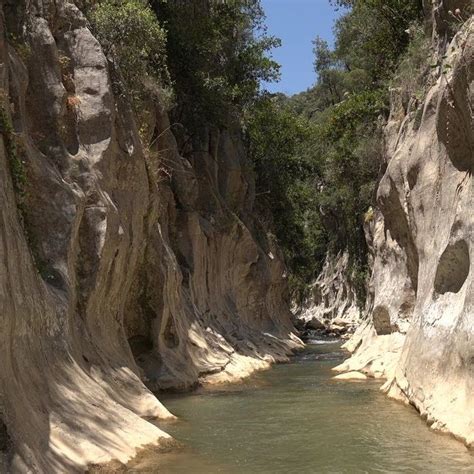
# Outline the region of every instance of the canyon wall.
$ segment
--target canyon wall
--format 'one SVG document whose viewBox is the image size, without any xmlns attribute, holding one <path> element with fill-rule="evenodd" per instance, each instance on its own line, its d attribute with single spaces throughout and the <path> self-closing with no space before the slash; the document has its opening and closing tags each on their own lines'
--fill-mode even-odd
<svg viewBox="0 0 474 474">
<path fill-rule="evenodd" d="M 403 89 L 392 90 L 391 113 L 385 132 L 387 168 L 378 188 L 377 207 L 372 224 L 374 261 L 371 282 L 373 294 L 373 309 L 346 346 L 354 355 L 337 369 L 344 372 L 357 370 L 368 375 L 387 379 L 383 389 L 391 396 L 413 405 L 433 428 L 452 433 L 471 447 L 474 442 L 474 249 L 474 187 L 472 175 L 474 164 L 474 20 L 469 14 L 470 1 L 435 2 L 427 23 L 432 35 L 434 52 L 430 70 L 425 79 L 425 93 L 423 97 L 403 97 Z"/>
<path fill-rule="evenodd" d="M 301 324 L 311 329 L 320 329 L 325 328 L 330 332 L 332 328 L 352 329 L 358 325 L 363 312 L 359 307 L 355 288 L 350 278 L 349 257 L 348 252 L 340 252 L 336 256 L 328 252 L 321 272 L 309 288 L 308 295 L 299 308 L 295 309 L 295 313 Z"/>
<path fill-rule="evenodd" d="M 254 193 L 253 177 L 237 126 L 222 130 L 206 130 L 184 150 L 178 150 L 166 113 L 151 103 L 153 139 L 152 149 L 143 149 L 131 108 L 117 86 L 119 76 L 90 31 L 87 20 L 74 3 L 66 0 L 2 1 L 0 41 L 1 134 L 0 141 L 0 190 L 2 202 L 0 228 L 0 470 L 16 472 L 81 472 L 91 464 L 117 459 L 126 462 L 140 446 L 170 438 L 144 417 L 174 418 L 150 391 L 167 388 L 186 389 L 200 383 L 236 380 L 282 359 L 302 344 L 292 332 L 284 267 L 278 250 L 252 216 Z"/>
</svg>

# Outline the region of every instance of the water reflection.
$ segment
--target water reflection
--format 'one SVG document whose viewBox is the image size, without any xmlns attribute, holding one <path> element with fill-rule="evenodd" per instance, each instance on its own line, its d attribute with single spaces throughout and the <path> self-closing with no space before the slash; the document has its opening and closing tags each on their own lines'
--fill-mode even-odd
<svg viewBox="0 0 474 474">
<path fill-rule="evenodd" d="M 291 363 L 276 366 L 268 371 L 260 373 L 241 384 L 221 387 L 217 390 L 202 390 L 188 395 L 173 395 L 161 400 L 180 418 L 178 422 L 161 426 L 183 444 L 182 448 L 166 453 L 147 451 L 129 466 L 129 472 L 192 473 L 269 474 L 326 472 L 330 473 L 397 472 L 474 472 L 474 457 L 463 445 L 449 437 L 433 433 L 413 410 L 388 399 L 378 391 L 381 382 L 371 381 L 360 383 L 332 380 L 331 367 L 337 365 L 343 357 L 337 342 L 312 344 Z"/>
</svg>

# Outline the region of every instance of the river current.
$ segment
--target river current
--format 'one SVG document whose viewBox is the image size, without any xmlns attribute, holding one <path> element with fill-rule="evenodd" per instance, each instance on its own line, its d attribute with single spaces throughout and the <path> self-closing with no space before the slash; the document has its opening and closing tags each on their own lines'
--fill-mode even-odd
<svg viewBox="0 0 474 474">
<path fill-rule="evenodd" d="M 204 389 L 188 394 L 159 396 L 169 410 L 180 418 L 178 422 L 158 424 L 181 444 L 168 452 L 145 452 L 129 465 L 129 472 L 139 472 L 171 474 L 211 474 L 215 473 L 238 474 L 341 473 L 396 473 L 400 472 L 435 473 L 474 472 L 474 454 L 453 438 L 435 433 L 430 430 L 414 409 L 389 399 L 378 390 L 382 381 L 334 381 L 331 369 L 345 357 L 337 342 L 313 341 L 303 352 L 294 357 L 290 363 L 276 365 L 270 370 L 258 373 L 244 382 L 217 388 Z"/>
</svg>

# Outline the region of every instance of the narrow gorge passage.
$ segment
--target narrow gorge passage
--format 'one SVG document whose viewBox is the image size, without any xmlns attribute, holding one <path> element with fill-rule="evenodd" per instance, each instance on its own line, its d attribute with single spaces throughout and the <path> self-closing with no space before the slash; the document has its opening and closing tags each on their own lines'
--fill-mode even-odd
<svg viewBox="0 0 474 474">
<path fill-rule="evenodd" d="M 0 0 L 0 474 L 164 473 L 233 474 L 392 472 L 474 472 L 474 0 Z"/>
<path fill-rule="evenodd" d="M 413 408 L 408 408 L 397 402 L 388 400 L 379 390 L 380 381 L 334 381 L 331 369 L 348 355 L 340 349 L 340 342 L 327 340 L 310 340 L 305 350 L 294 357 L 286 364 L 281 364 L 259 373 L 242 383 L 202 389 L 190 394 L 169 395 L 161 398 L 169 409 L 179 417 L 179 421 L 159 425 L 180 443 L 181 447 L 169 453 L 145 451 L 129 464 L 125 472 L 212 474 L 216 473 L 243 474 L 249 473 L 270 474 L 330 472 L 340 473 L 395 472 L 473 472 L 474 454 L 450 436 L 441 436 L 430 430 Z"/>
</svg>

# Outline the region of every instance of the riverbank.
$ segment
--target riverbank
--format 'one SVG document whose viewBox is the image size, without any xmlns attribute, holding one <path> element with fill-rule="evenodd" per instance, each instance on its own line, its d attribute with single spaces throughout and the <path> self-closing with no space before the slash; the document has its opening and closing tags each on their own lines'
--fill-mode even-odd
<svg viewBox="0 0 474 474">
<path fill-rule="evenodd" d="M 464 446 L 450 437 L 440 436 L 429 429 L 414 409 L 388 399 L 379 391 L 380 381 L 371 379 L 361 382 L 334 381 L 332 368 L 341 362 L 346 355 L 340 348 L 340 341 L 314 340 L 303 351 L 292 357 L 289 363 L 276 365 L 267 371 L 259 372 L 237 384 L 203 387 L 191 393 L 160 395 L 166 406 L 179 417 L 177 422 L 159 422 L 159 426 L 174 437 L 179 444 L 178 448 L 166 451 L 150 449 L 144 451 L 120 472 L 138 472 L 176 474 L 184 472 L 203 473 L 258 473 L 363 472 L 378 470 L 390 471 L 439 472 L 470 472 L 474 467 L 474 457 Z"/>
</svg>

